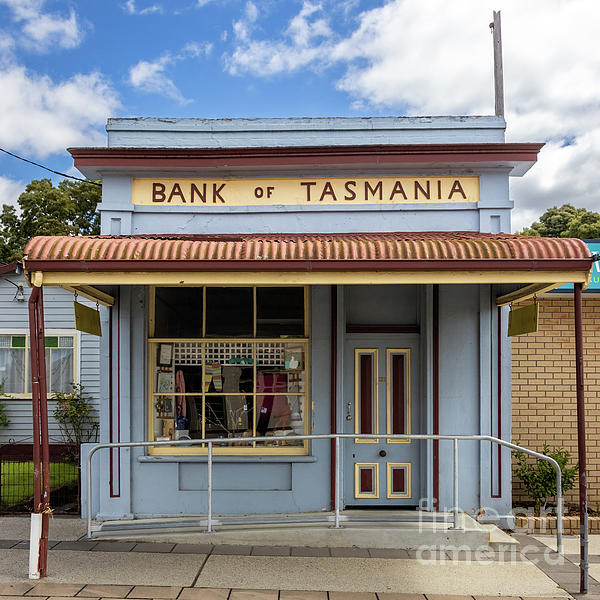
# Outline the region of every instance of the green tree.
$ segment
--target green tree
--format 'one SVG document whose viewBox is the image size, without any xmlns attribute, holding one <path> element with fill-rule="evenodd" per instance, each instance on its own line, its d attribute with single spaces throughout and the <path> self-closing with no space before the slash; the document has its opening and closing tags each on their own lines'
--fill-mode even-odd
<svg viewBox="0 0 600 600">
<path fill-rule="evenodd" d="M 101 199 L 101 187 L 92 183 L 64 180 L 55 187 L 50 179 L 32 180 L 18 199 L 19 210 L 9 205 L 3 205 L 0 215 L 0 261 L 7 262 L 21 259 L 25 245 L 29 239 L 38 235 L 90 235 L 99 234 L 100 230 L 99 216 L 96 212 L 96 207 Z"/>
<path fill-rule="evenodd" d="M 586 239 L 600 238 L 600 214 L 583 208 L 576 208 L 569 204 L 565 204 L 560 207 L 553 207 L 549 209 L 540 217 L 539 221 L 535 222 L 529 227 L 524 228 L 521 234 L 526 235 L 550 237 L 570 237 Z"/>
</svg>

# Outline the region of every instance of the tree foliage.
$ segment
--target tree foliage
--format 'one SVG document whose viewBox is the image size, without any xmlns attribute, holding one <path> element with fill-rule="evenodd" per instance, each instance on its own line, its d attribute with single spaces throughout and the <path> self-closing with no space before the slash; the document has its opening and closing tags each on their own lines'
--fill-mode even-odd
<svg viewBox="0 0 600 600">
<path fill-rule="evenodd" d="M 0 213 L 0 261 L 8 263 L 22 258 L 24 248 L 28 240 L 38 235 L 92 235 L 100 233 L 100 223 L 96 208 L 101 199 L 101 187 L 91 183 L 63 180 L 55 187 L 50 179 L 32 180 L 18 199 L 19 211 L 13 206 L 4 204 Z"/>
<path fill-rule="evenodd" d="M 524 228 L 521 234 L 526 235 L 550 237 L 569 237 L 587 239 L 600 238 L 600 214 L 583 208 L 576 208 L 569 204 L 565 204 L 560 207 L 553 207 L 549 209 L 541 216 L 539 221 L 535 222 L 529 227 Z"/>
</svg>

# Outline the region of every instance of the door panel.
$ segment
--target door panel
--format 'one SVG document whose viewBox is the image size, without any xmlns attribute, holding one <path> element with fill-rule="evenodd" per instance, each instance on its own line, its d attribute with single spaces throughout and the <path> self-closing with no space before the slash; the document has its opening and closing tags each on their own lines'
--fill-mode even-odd
<svg viewBox="0 0 600 600">
<path fill-rule="evenodd" d="M 418 400 L 418 375 L 415 370 L 415 358 L 418 354 L 418 335 L 396 335 L 380 336 L 377 340 L 370 336 L 349 335 L 346 340 L 345 353 L 345 364 L 351 368 L 345 369 L 343 406 L 347 407 L 344 433 L 384 435 L 370 440 L 348 439 L 343 441 L 344 485 L 344 505 L 351 506 L 388 504 L 392 506 L 418 505 L 420 492 L 419 467 L 420 442 L 408 440 L 390 440 L 386 435 L 411 433 L 419 411 Z"/>
<path fill-rule="evenodd" d="M 378 376 L 379 370 L 378 349 L 371 349 L 355 348 L 355 358 L 354 363 L 355 377 L 354 396 L 355 416 L 354 420 L 355 424 L 354 433 L 363 434 L 379 433 L 379 418 L 378 411 L 379 407 L 378 396 Z M 355 443 L 378 443 L 378 440 L 363 440 L 357 439 Z"/>
</svg>

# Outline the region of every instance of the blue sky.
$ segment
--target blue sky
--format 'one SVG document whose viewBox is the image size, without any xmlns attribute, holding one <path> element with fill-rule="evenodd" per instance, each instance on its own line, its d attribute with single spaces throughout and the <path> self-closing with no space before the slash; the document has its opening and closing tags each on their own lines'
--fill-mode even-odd
<svg viewBox="0 0 600 600">
<path fill-rule="evenodd" d="M 0 0 L 0 147 L 63 171 L 75 174 L 66 146 L 105 145 L 104 125 L 108 116 L 225 117 L 343 116 L 458 114 L 489 114 L 493 113 L 492 48 L 488 26 L 493 9 L 502 9 L 505 64 L 508 141 L 547 141 L 538 164 L 524 179 L 512 181 L 516 227 L 530 222 L 548 207 L 566 202 L 599 210 L 600 108 L 600 57 L 595 26 L 600 20 L 600 2 L 591 0 L 380 0 Z M 46 176 L 44 172 L 0 154 L 0 203 L 13 203 L 28 181 Z"/>
</svg>

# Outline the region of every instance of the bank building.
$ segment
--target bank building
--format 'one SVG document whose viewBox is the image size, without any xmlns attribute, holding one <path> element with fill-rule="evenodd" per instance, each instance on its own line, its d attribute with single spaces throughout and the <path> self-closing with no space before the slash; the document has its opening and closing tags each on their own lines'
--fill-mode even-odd
<svg viewBox="0 0 600 600">
<path fill-rule="evenodd" d="M 510 450 L 488 441 L 450 439 L 452 435 L 485 436 L 511 440 L 511 360 L 508 333 L 509 304 L 567 283 L 587 284 L 591 268 L 590 251 L 580 240 L 531 238 L 511 234 L 510 177 L 523 177 L 535 163 L 542 143 L 506 143 L 504 118 L 495 116 L 410 118 L 187 119 L 121 118 L 108 120 L 106 148 L 70 148 L 76 168 L 87 178 L 102 181 L 101 235 L 88 237 L 36 237 L 27 244 L 24 265 L 33 290 L 57 285 L 101 303 L 101 391 L 100 442 L 107 444 L 142 442 L 146 445 L 102 448 L 92 457 L 87 501 L 97 528 L 110 521 L 151 518 L 218 520 L 288 515 L 339 524 L 340 514 L 383 515 L 377 508 L 392 508 L 398 515 L 454 514 L 457 489 L 461 515 L 506 522 L 512 507 Z M 81 453 L 86 480 L 88 447 Z"/>
</svg>

